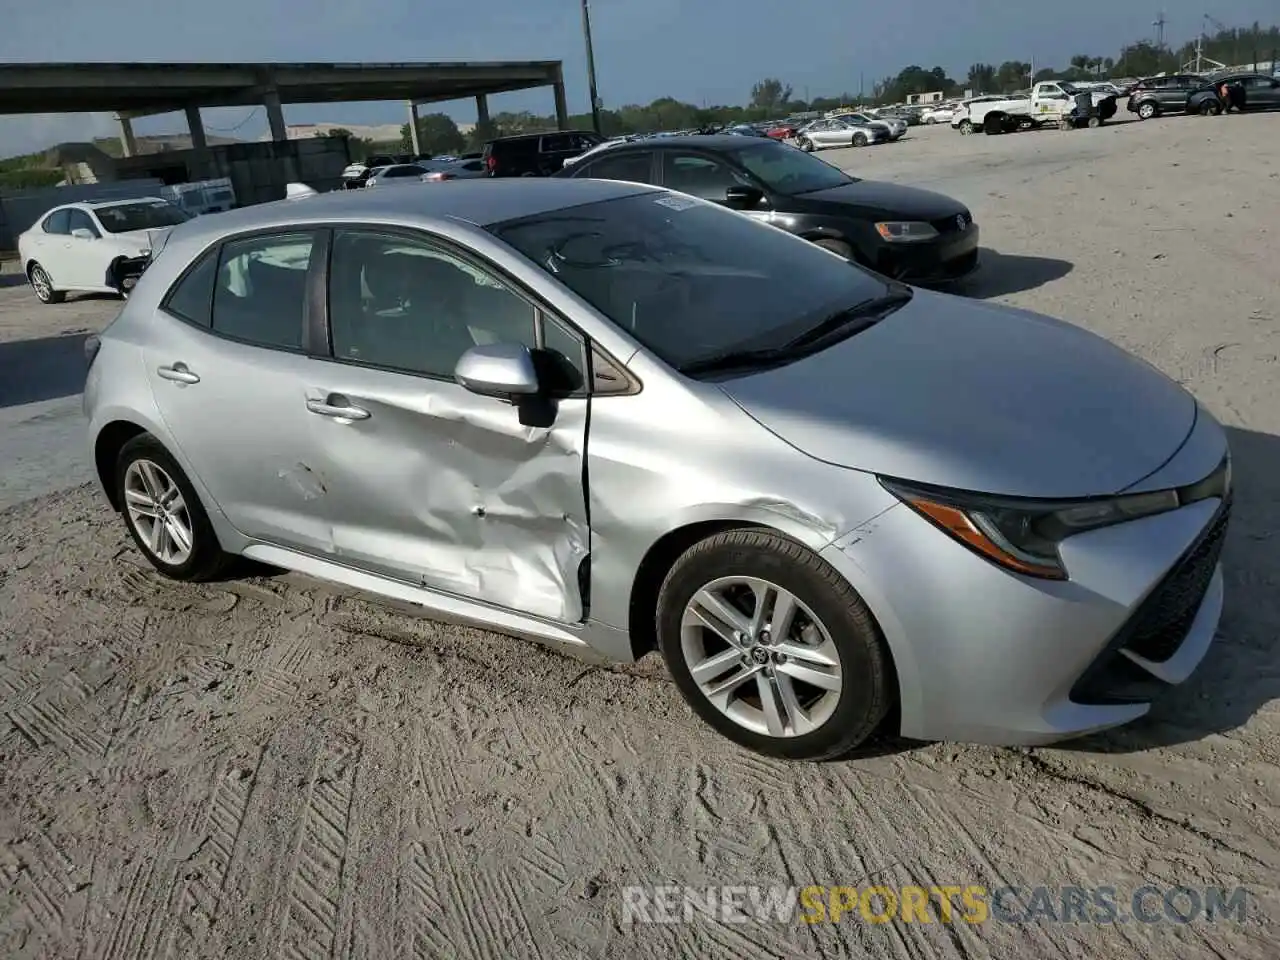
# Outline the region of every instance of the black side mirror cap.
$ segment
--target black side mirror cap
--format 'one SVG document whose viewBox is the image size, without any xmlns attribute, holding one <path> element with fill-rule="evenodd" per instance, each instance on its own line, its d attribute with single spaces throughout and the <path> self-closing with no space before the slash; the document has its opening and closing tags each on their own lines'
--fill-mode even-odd
<svg viewBox="0 0 1280 960">
<path fill-rule="evenodd" d="M 764 193 L 757 188 L 743 185 L 733 185 L 726 190 L 725 202 L 727 206 L 739 210 L 744 210 L 756 208 L 764 198 Z"/>
</svg>

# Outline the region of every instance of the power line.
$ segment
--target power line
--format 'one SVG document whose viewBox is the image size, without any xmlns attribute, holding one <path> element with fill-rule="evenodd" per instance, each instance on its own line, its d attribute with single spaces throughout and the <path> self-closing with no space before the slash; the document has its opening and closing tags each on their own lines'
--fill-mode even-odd
<svg viewBox="0 0 1280 960">
<path fill-rule="evenodd" d="M 206 127 L 207 131 L 218 133 L 230 133 L 235 132 L 243 127 L 259 113 L 263 108 L 261 106 L 252 108 L 247 116 L 234 126 L 228 128 Z"/>
</svg>

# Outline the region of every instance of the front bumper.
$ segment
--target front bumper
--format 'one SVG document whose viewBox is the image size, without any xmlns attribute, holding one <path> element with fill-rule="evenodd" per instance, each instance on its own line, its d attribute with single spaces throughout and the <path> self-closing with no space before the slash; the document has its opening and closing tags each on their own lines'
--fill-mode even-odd
<svg viewBox="0 0 1280 960">
<path fill-rule="evenodd" d="M 1079 535 L 1063 543 L 1062 555 L 1072 579 L 1055 583 L 1013 575 L 970 552 L 906 506 L 896 505 L 876 518 L 873 530 L 861 529 L 826 548 L 822 555 L 849 578 L 870 605 L 889 643 L 899 674 L 903 736 L 1015 746 L 1045 744 L 1124 724 L 1148 712 L 1152 698 L 1190 676 L 1211 645 L 1223 607 L 1223 582 L 1219 560 L 1230 504 L 1216 498 L 1193 503 L 1178 510 Z"/>
<path fill-rule="evenodd" d="M 925 284 L 947 283 L 958 280 L 972 273 L 978 267 L 980 230 L 976 223 L 970 220 L 963 230 L 952 228 L 944 230 L 936 239 L 918 243 L 894 243 L 882 242 L 876 253 L 875 268 L 882 273 L 910 283 Z"/>
</svg>

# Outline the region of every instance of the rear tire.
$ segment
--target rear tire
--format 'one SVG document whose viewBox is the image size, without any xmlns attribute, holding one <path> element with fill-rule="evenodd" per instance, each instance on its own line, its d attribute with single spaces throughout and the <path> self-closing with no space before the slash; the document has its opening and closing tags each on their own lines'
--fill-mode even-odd
<svg viewBox="0 0 1280 960">
<path fill-rule="evenodd" d="M 1218 116 L 1222 111 L 1221 105 L 1216 100 L 1204 100 L 1199 107 L 1199 112 L 1201 116 Z"/>
<path fill-rule="evenodd" d="M 118 497 L 127 528 L 142 553 L 157 571 L 170 579 L 191 582 L 213 579 L 226 569 L 233 557 L 222 550 L 215 532 L 194 488 L 177 462 L 155 436 L 143 432 L 129 441 L 120 449 L 114 476 Z"/>
<path fill-rule="evenodd" d="M 793 760 L 824 760 L 848 755 L 875 733 L 894 698 L 893 666 L 873 617 L 855 590 L 834 568 L 804 546 L 768 529 L 728 531 L 697 543 L 678 560 L 661 586 L 657 606 L 658 643 L 676 685 L 694 712 L 726 738 L 761 754 Z"/>
<path fill-rule="evenodd" d="M 28 280 L 38 299 L 44 304 L 55 304 L 62 303 L 65 299 L 65 292 L 54 289 L 53 281 L 45 269 L 37 262 L 33 262 L 28 271 Z"/>
<path fill-rule="evenodd" d="M 1103 121 L 1101 117 L 1096 115 L 1088 117 L 1087 126 L 1092 129 L 1100 127 Z"/>
</svg>

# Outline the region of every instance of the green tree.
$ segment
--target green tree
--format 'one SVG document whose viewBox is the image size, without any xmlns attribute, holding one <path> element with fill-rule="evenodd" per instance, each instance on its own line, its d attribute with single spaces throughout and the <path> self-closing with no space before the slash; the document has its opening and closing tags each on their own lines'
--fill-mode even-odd
<svg viewBox="0 0 1280 960">
<path fill-rule="evenodd" d="M 792 86 L 783 84 L 778 78 L 768 77 L 752 86 L 750 101 L 750 106 L 767 111 L 777 112 L 784 111 L 786 103 L 792 99 Z"/>
<path fill-rule="evenodd" d="M 1013 92 L 1027 87 L 1031 68 L 1029 63 L 1021 61 L 1004 61 L 997 70 L 996 85 L 1000 92 Z"/>
<path fill-rule="evenodd" d="M 343 139 L 350 140 L 355 139 L 353 133 L 349 129 L 341 127 L 334 127 L 319 135 L 326 138 Z"/>
<path fill-rule="evenodd" d="M 967 77 L 967 87 L 973 91 L 975 95 L 989 92 L 995 89 L 996 83 L 997 68 L 993 65 L 988 63 L 976 63 L 970 66 Z"/>
<path fill-rule="evenodd" d="M 427 155 L 449 154 L 461 152 L 465 149 L 467 141 L 451 117 L 442 113 L 431 113 L 419 117 L 417 123 L 418 138 L 420 151 Z M 408 151 L 413 149 L 408 123 L 401 127 L 401 146 L 403 150 Z"/>
</svg>

